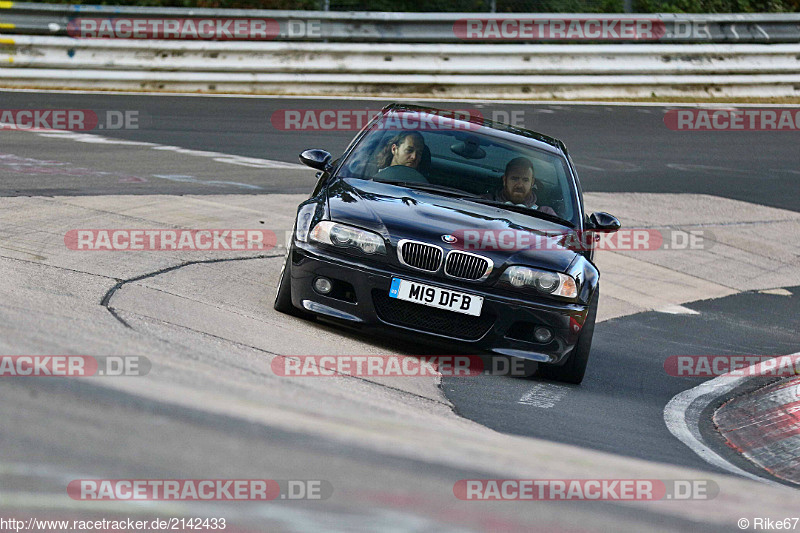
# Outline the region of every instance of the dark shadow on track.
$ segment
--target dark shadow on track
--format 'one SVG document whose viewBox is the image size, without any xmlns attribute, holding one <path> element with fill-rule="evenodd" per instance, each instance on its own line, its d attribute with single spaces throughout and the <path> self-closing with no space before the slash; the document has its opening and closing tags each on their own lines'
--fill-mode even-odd
<svg viewBox="0 0 800 533">
<path fill-rule="evenodd" d="M 676 315 L 648 312 L 599 323 L 596 327 L 591 356 L 585 380 L 581 386 L 566 386 L 553 382 L 496 376 L 486 376 L 459 378 L 445 377 L 442 383 L 443 391 L 460 415 L 502 432 L 540 438 L 632 457 L 713 471 L 718 471 L 698 457 L 668 431 L 663 418 L 663 409 L 673 396 L 708 379 L 669 376 L 664 366 L 667 358 L 674 355 L 784 355 L 800 351 L 800 287 L 793 287 L 791 297 L 751 292 L 684 305 L 700 315 Z M 525 393 L 542 384 L 569 388 L 551 409 L 517 403 Z M 733 453 L 723 447 L 716 452 Z"/>
</svg>

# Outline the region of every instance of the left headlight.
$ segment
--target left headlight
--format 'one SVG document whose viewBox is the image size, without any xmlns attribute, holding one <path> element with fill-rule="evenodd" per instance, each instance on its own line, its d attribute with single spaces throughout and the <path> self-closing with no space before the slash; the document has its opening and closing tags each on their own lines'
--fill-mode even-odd
<svg viewBox="0 0 800 533">
<path fill-rule="evenodd" d="M 568 298 L 576 298 L 578 294 L 576 280 L 570 276 L 565 274 L 549 271 L 542 270 L 521 266 L 510 266 L 503 274 L 499 281 L 510 285 L 514 288 L 531 288 L 541 293 Z"/>
<path fill-rule="evenodd" d="M 386 254 L 386 248 L 383 238 L 379 235 L 370 231 L 343 224 L 327 221 L 321 221 L 314 227 L 309 236 L 309 240 L 342 248 L 356 248 L 366 254 Z"/>
</svg>

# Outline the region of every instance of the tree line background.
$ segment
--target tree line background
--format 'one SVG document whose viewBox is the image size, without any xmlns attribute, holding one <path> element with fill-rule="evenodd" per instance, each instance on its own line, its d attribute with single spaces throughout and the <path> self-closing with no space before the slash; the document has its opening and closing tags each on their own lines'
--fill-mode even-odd
<svg viewBox="0 0 800 533">
<path fill-rule="evenodd" d="M 624 11 L 623 0 L 428 0 L 424 2 L 417 0 L 68 0 L 37 0 L 46 3 L 88 4 L 206 8 L 231 8 L 299 10 L 368 11 L 410 12 L 481 12 L 514 13 L 620 13 Z M 800 11 L 800 0 L 631 0 L 633 13 L 768 13 Z"/>
</svg>

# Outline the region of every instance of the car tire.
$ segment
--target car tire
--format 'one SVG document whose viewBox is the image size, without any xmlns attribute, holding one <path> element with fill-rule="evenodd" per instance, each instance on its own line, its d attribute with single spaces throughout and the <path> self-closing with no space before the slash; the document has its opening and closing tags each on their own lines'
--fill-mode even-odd
<svg viewBox="0 0 800 533">
<path fill-rule="evenodd" d="M 275 298 L 273 306 L 275 310 L 282 313 L 302 318 L 309 318 L 313 315 L 308 314 L 294 306 L 292 302 L 291 289 L 291 261 L 292 249 L 290 248 L 286 255 L 286 259 L 281 271 L 279 279 Z"/>
<path fill-rule="evenodd" d="M 572 384 L 580 384 L 583 380 L 588 362 L 590 353 L 599 298 L 599 286 L 595 291 L 591 301 L 585 322 L 576 345 L 570 353 L 566 362 L 562 366 L 548 365 L 540 365 L 539 376 L 554 380 Z"/>
</svg>

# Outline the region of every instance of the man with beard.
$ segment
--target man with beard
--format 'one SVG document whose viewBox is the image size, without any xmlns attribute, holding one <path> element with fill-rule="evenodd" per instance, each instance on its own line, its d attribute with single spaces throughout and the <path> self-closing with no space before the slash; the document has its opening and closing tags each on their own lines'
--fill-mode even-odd
<svg viewBox="0 0 800 533">
<path fill-rule="evenodd" d="M 551 207 L 537 205 L 537 198 L 533 188 L 535 183 L 533 163 L 525 157 L 517 157 L 508 162 L 502 177 L 503 187 L 485 197 L 485 198 L 507 203 L 520 205 L 539 210 L 545 213 L 558 216 Z"/>
</svg>

